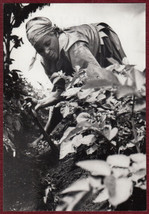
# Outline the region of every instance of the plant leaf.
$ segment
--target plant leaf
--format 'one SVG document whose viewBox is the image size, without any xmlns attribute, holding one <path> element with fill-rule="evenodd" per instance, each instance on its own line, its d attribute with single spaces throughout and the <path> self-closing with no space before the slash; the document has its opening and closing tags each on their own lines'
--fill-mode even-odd
<svg viewBox="0 0 149 214">
<path fill-rule="evenodd" d="M 104 201 L 108 200 L 109 196 L 107 188 L 104 188 L 99 194 L 93 202 L 96 203 L 100 203 Z"/>
<path fill-rule="evenodd" d="M 103 130 L 103 135 L 110 141 L 116 136 L 118 132 L 118 128 L 116 128 L 116 127 L 112 129 L 113 128 L 109 125 L 106 125 Z"/>
<path fill-rule="evenodd" d="M 113 84 L 113 83 L 105 79 L 104 80 L 100 79 L 90 79 L 92 80 L 88 80 L 84 86 L 83 85 L 82 89 L 90 89 L 97 88 L 97 89 L 102 87 L 105 86 L 112 86 Z"/>
<path fill-rule="evenodd" d="M 64 140 L 65 140 L 70 133 L 71 131 L 75 129 L 75 127 L 68 127 L 65 131 L 59 143 L 59 144 Z"/>
<path fill-rule="evenodd" d="M 92 147 L 86 150 L 86 154 L 88 155 L 92 154 L 98 149 L 97 145 L 93 145 Z"/>
<path fill-rule="evenodd" d="M 100 178 L 93 176 L 89 176 L 88 179 L 90 185 L 93 189 L 94 192 L 96 192 L 104 188 L 105 187 L 101 178 L 100 176 Z"/>
<path fill-rule="evenodd" d="M 137 90 L 141 90 L 142 86 L 146 85 L 145 84 L 145 77 L 142 71 L 141 73 L 139 70 L 135 69 L 134 68 L 132 72 L 134 73 L 136 88 Z"/>
<path fill-rule="evenodd" d="M 116 96 L 118 100 L 119 99 L 125 96 L 136 94 L 136 89 L 135 91 L 134 87 L 130 86 L 123 85 L 125 86 L 120 86 L 116 92 Z"/>
<path fill-rule="evenodd" d="M 116 206 L 128 200 L 129 198 L 132 194 L 133 188 L 133 184 L 131 180 L 127 178 L 118 178 L 120 179 L 116 179 L 115 182 L 115 194 L 109 197 L 109 202 L 114 206 Z"/>
<path fill-rule="evenodd" d="M 61 112 L 63 116 L 63 118 L 64 118 L 69 115 L 70 111 L 70 107 L 66 105 L 64 108 L 61 108 Z"/>
<path fill-rule="evenodd" d="M 94 135 L 92 134 L 85 136 L 81 139 L 81 144 L 83 144 L 89 146 L 93 144 L 93 143 L 96 139 Z"/>
<path fill-rule="evenodd" d="M 78 166 L 90 172 L 91 172 L 92 175 L 106 176 L 110 175 L 111 171 L 109 166 L 105 161 L 99 160 L 87 160 L 85 161 L 81 161 L 76 164 Z"/>
<path fill-rule="evenodd" d="M 128 176 L 130 172 L 128 168 L 114 167 L 112 169 L 113 174 L 115 178 L 126 177 Z"/>
<path fill-rule="evenodd" d="M 138 182 L 138 181 L 146 176 L 146 169 L 141 169 L 136 172 L 132 174 L 131 178 L 134 182 Z"/>
<path fill-rule="evenodd" d="M 91 118 L 89 114 L 85 112 L 83 112 L 79 114 L 76 119 L 77 123 L 79 124 L 83 122 L 89 122 L 89 121 Z"/>
<path fill-rule="evenodd" d="M 97 101 L 97 97 L 100 92 L 98 91 L 94 91 L 87 97 L 86 102 L 93 102 Z"/>
<path fill-rule="evenodd" d="M 78 180 L 77 181 L 73 183 L 67 188 L 61 192 L 61 194 L 65 194 L 73 192 L 85 191 L 89 191 L 90 189 L 89 182 L 87 178 L 82 179 Z"/>
<path fill-rule="evenodd" d="M 93 89 L 89 88 L 87 89 L 80 89 L 82 90 L 77 93 L 79 94 L 77 94 L 79 99 L 84 99 L 93 92 Z"/>
<path fill-rule="evenodd" d="M 73 87 L 75 88 L 71 88 L 61 94 L 63 96 L 69 98 L 74 96 L 80 91 L 81 87 Z"/>
<path fill-rule="evenodd" d="M 142 153 L 138 153 L 130 155 L 130 159 L 134 162 L 139 163 L 137 162 L 142 162 L 146 161 L 146 155 Z"/>
<path fill-rule="evenodd" d="M 84 129 L 82 128 L 84 127 L 76 126 L 77 127 L 71 130 L 73 131 L 70 131 L 70 132 L 67 136 L 63 141 L 65 141 L 69 140 L 77 134 L 82 133 L 80 132 Z"/>
<path fill-rule="evenodd" d="M 76 151 L 76 150 L 73 145 L 72 141 L 67 141 L 65 142 L 66 141 L 62 142 L 62 144 L 60 146 L 60 159 L 62 159 L 67 156 L 67 155 L 71 153 L 75 153 Z"/>
<path fill-rule="evenodd" d="M 85 192 L 87 191 L 77 193 L 73 199 L 72 203 L 69 203 L 67 208 L 66 211 L 75 211 L 79 210 L 81 205 L 84 203 L 85 203 L 85 202 L 90 196 L 92 192 L 92 190 L 89 191 Z"/>
<path fill-rule="evenodd" d="M 107 160 L 106 160 L 108 164 L 112 167 L 114 166 L 117 167 L 122 167 L 126 168 L 129 167 L 130 163 L 130 158 L 128 156 L 120 154 L 121 155 L 118 154 L 114 154 L 116 155 L 111 155 L 107 157 Z"/>
</svg>

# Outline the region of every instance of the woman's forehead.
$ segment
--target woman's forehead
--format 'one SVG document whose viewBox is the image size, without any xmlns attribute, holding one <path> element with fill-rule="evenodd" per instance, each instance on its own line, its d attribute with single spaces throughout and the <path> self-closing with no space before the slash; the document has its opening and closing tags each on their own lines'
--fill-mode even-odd
<svg viewBox="0 0 149 214">
<path fill-rule="evenodd" d="M 34 47 L 39 46 L 48 41 L 52 39 L 50 38 L 53 37 L 49 34 L 45 35 L 38 40 L 35 45 L 36 46 Z"/>
</svg>

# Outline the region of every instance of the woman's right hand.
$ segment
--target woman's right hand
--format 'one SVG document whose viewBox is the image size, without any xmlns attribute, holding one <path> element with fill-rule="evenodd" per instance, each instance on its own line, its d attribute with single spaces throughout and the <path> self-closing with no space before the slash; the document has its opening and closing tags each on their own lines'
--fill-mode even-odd
<svg viewBox="0 0 149 214">
<path fill-rule="evenodd" d="M 25 98 L 25 99 L 27 103 L 32 105 L 34 107 L 38 104 L 38 100 L 35 98 L 29 96 Z"/>
</svg>

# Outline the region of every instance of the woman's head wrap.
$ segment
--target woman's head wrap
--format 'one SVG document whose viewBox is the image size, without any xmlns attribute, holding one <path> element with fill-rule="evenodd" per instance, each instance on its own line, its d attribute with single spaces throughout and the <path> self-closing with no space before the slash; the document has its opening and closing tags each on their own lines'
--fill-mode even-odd
<svg viewBox="0 0 149 214">
<path fill-rule="evenodd" d="M 31 44 L 34 46 L 38 40 L 48 33 L 52 31 L 53 31 L 54 27 L 52 27 L 52 23 L 48 18 L 44 17 L 36 17 L 32 19 L 27 22 L 26 27 L 26 31 L 27 37 Z"/>
</svg>

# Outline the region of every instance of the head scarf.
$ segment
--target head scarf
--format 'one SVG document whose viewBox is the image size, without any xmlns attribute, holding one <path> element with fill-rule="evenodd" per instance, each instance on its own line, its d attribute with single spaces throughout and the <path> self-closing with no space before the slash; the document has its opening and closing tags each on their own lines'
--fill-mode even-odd
<svg viewBox="0 0 149 214">
<path fill-rule="evenodd" d="M 26 27 L 26 31 L 27 37 L 31 44 L 34 46 L 38 40 L 48 33 L 52 31 L 54 28 L 53 26 L 52 28 L 52 23 L 48 18 L 44 17 L 36 17 L 32 19 L 27 22 Z"/>
</svg>

